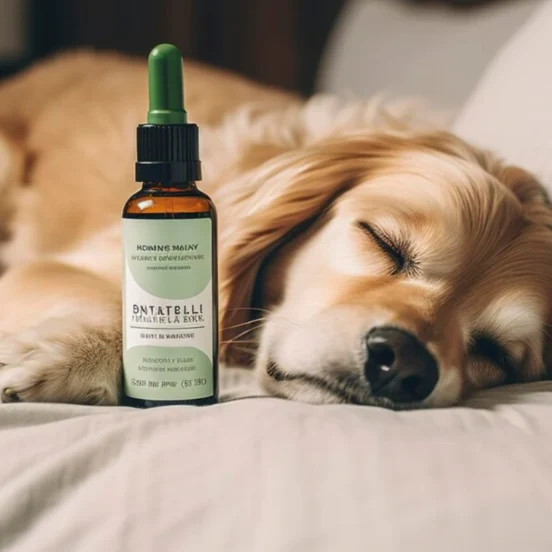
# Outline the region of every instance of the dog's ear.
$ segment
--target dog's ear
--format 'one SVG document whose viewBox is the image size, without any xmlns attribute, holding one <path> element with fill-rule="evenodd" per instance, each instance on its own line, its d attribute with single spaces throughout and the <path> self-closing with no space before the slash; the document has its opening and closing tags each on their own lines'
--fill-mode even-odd
<svg viewBox="0 0 552 552">
<path fill-rule="evenodd" d="M 513 193 L 524 207 L 527 214 L 534 222 L 536 217 L 545 224 L 550 225 L 552 214 L 552 203 L 547 191 L 533 174 L 517 166 L 504 163 L 501 159 L 491 152 L 474 147 L 453 135 L 447 132 L 439 132 L 425 135 L 419 139 L 420 144 L 435 150 L 439 150 L 450 155 L 454 155 L 466 161 L 471 161 L 479 164 L 482 168 L 495 177 Z"/>
<path fill-rule="evenodd" d="M 513 193 L 523 206 L 526 216 L 532 221 L 536 223 L 546 225 L 552 229 L 552 204 L 549 194 L 535 176 L 526 170 L 514 165 L 509 165 L 504 163 L 492 154 L 482 151 L 477 152 L 478 160 L 485 169 L 494 176 L 502 183 Z"/>
<path fill-rule="evenodd" d="M 532 212 L 536 209 L 546 212 L 550 215 L 552 207 L 548 193 L 536 177 L 529 172 L 513 165 L 505 165 L 500 168 L 497 175 L 498 179 L 506 185 L 514 194 L 525 207 L 529 208 Z"/>
<path fill-rule="evenodd" d="M 552 205 L 549 194 L 536 177 L 527 171 L 516 166 L 504 165 L 496 169 L 495 173 L 498 179 L 506 185 L 514 194 L 523 206 L 525 215 L 531 222 L 542 225 L 552 231 Z M 547 331 L 544 332 L 544 339 L 543 360 L 547 379 L 552 379 L 552 338 L 550 335 L 550 329 L 552 326 L 552 311 L 548 316 L 548 321 Z M 550 241 L 552 247 L 552 237 Z"/>
<path fill-rule="evenodd" d="M 242 181 L 231 187 L 239 190 L 235 196 L 224 198 L 225 208 L 225 227 L 221 237 L 222 250 L 220 284 L 221 357 L 225 362 L 246 363 L 251 359 L 247 353 L 244 357 L 231 342 L 250 327 L 246 323 L 255 315 L 250 309 L 256 280 L 264 260 L 292 236 L 304 229 L 331 206 L 335 199 L 367 174 L 379 154 L 373 150 L 381 150 L 381 144 L 376 140 L 351 140 L 329 141 L 286 153 L 270 161 L 252 172 Z"/>
<path fill-rule="evenodd" d="M 504 183 L 515 195 L 521 203 L 524 209 L 525 216 L 534 223 L 542 225 L 552 231 L 552 204 L 549 196 L 546 190 L 540 183 L 535 176 L 525 170 L 515 166 L 510 166 L 506 165 L 501 167 L 496 174 L 500 181 Z M 547 328 L 544 332 L 544 337 L 543 360 L 547 379 L 552 379 L 552 338 L 550 332 L 552 325 L 552 311 L 548 316 L 548 323 Z M 552 247 L 552 237 L 550 243 Z"/>
</svg>

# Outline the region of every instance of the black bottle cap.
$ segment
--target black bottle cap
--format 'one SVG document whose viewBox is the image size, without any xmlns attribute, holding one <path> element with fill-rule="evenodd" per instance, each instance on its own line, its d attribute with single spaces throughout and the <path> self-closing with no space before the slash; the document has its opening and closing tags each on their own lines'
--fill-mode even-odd
<svg viewBox="0 0 552 552">
<path fill-rule="evenodd" d="M 202 176 L 201 171 L 201 163 L 199 157 L 199 133 L 198 126 L 194 124 L 142 124 L 137 127 L 137 149 L 136 182 L 175 182 L 200 181 Z"/>
</svg>

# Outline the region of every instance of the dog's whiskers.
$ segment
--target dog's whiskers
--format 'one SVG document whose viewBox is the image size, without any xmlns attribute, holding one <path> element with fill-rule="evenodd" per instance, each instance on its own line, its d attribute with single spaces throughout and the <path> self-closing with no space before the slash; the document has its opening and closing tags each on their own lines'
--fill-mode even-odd
<svg viewBox="0 0 552 552">
<path fill-rule="evenodd" d="M 293 325 L 304 331 L 307 331 L 306 328 L 305 328 L 299 324 L 286 318 L 280 317 L 274 317 L 274 316 L 270 319 L 273 320 L 283 322 Z"/>
<path fill-rule="evenodd" d="M 231 344 L 237 342 L 237 343 L 241 342 L 240 339 L 242 337 L 261 328 L 262 324 L 258 325 L 253 328 L 249 328 L 245 330 L 230 340 L 221 343 L 227 344 Z M 251 342 L 253 341 L 248 341 Z"/>
<path fill-rule="evenodd" d="M 237 307 L 228 309 L 230 311 L 254 311 L 267 314 L 263 317 L 258 318 L 239 324 L 225 328 L 225 330 L 232 329 L 244 325 L 251 324 L 255 322 L 267 322 L 269 315 L 271 320 L 282 321 L 295 326 L 305 331 L 305 328 L 296 322 L 283 317 L 273 316 L 271 311 L 267 309 L 254 307 Z"/>
<path fill-rule="evenodd" d="M 233 346 L 236 351 L 243 352 L 247 354 L 251 354 L 251 355 L 255 354 L 256 350 L 256 348 L 254 347 L 242 347 L 238 344 L 236 344 Z"/>
<path fill-rule="evenodd" d="M 267 314 L 271 314 L 271 311 L 267 309 L 252 307 L 237 307 L 233 308 L 229 308 L 228 311 L 239 311 L 243 310 L 250 311 L 262 312 Z"/>
<path fill-rule="evenodd" d="M 266 318 L 256 318 L 258 319 L 254 319 L 244 322 L 223 328 L 222 329 L 221 331 L 225 331 L 257 323 L 266 321 Z"/>
</svg>

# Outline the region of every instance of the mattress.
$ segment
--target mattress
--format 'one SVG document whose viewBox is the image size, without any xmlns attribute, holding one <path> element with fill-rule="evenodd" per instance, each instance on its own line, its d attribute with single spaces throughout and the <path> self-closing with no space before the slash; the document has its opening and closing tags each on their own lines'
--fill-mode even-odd
<svg viewBox="0 0 552 552">
<path fill-rule="evenodd" d="M 29 404 L 4 405 L 0 411 L 0 548 L 3 552 L 120 551 L 329 551 L 356 550 L 399 551 L 552 551 L 552 382 L 498 389 L 475 397 L 463 407 L 412 412 L 394 412 L 376 408 L 348 406 L 312 406 L 270 398 L 245 399 L 206 408 L 170 407 L 146 411 L 128 409 Z"/>
</svg>

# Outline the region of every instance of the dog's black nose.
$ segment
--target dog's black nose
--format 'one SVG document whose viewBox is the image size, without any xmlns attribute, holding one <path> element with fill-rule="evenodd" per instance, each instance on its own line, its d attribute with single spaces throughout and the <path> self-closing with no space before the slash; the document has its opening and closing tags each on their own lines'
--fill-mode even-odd
<svg viewBox="0 0 552 552">
<path fill-rule="evenodd" d="M 388 398 L 395 402 L 400 403 L 420 401 L 428 397 L 435 387 L 438 380 L 438 366 L 433 356 L 421 342 L 411 333 L 394 327 L 383 326 L 375 328 L 369 332 L 366 338 L 367 352 L 367 360 L 365 366 L 365 375 L 371 385 L 373 395 Z"/>
</svg>

